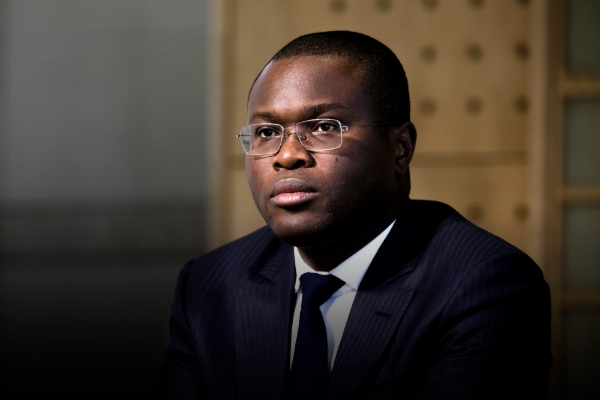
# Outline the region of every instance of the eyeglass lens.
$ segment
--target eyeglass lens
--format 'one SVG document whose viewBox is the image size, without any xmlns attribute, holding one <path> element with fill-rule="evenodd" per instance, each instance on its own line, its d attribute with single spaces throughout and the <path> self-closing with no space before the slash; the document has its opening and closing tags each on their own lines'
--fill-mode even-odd
<svg viewBox="0 0 600 400">
<path fill-rule="evenodd" d="M 340 122 L 336 120 L 326 119 L 316 119 L 299 122 L 295 126 L 295 131 L 300 141 L 305 148 L 310 151 L 322 151 L 335 149 L 341 146 L 342 138 L 342 127 Z M 281 125 L 273 124 L 253 124 L 243 127 L 240 136 L 245 152 L 250 155 L 263 155 L 276 153 L 279 149 L 285 136 L 284 129 Z"/>
</svg>

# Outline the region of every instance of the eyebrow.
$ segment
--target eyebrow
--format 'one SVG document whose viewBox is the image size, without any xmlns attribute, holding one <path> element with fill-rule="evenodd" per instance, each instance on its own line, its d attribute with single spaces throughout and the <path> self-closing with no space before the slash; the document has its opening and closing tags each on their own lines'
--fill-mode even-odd
<svg viewBox="0 0 600 400">
<path fill-rule="evenodd" d="M 303 107 L 302 112 L 303 115 L 308 118 L 312 118 L 324 113 L 333 110 L 343 109 L 348 109 L 350 108 L 340 103 L 323 103 L 321 104 L 311 105 Z M 275 121 L 280 119 L 278 113 L 266 111 L 256 112 L 251 115 L 250 122 L 258 119 L 269 121 Z"/>
<path fill-rule="evenodd" d="M 314 116 L 322 114 L 328 111 L 340 109 L 348 109 L 348 107 L 340 103 L 322 103 L 324 104 L 319 104 L 311 106 L 304 107 L 303 112 L 305 114 Z"/>
</svg>

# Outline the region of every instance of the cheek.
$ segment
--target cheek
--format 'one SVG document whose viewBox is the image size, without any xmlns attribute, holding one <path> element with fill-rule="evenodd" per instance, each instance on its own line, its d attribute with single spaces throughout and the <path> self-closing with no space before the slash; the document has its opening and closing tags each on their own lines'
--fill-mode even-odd
<svg viewBox="0 0 600 400">
<path fill-rule="evenodd" d="M 337 156 L 330 169 L 330 174 L 331 178 L 330 195 L 339 199 L 332 206 L 340 204 L 349 204 L 353 203 L 366 204 L 371 203 L 376 197 L 393 192 L 396 186 L 393 167 L 387 162 L 385 154 L 377 153 L 352 152 L 348 151 Z"/>
<path fill-rule="evenodd" d="M 375 180 L 380 180 L 383 175 L 383 163 L 380 156 L 376 156 L 360 150 L 348 151 L 338 154 L 330 165 L 328 173 L 333 178 L 332 181 L 338 190 L 347 191 L 361 187 Z"/>
<path fill-rule="evenodd" d="M 262 169 L 255 163 L 257 162 L 247 161 L 246 164 L 246 175 L 248 183 L 252 196 L 257 207 L 262 213 L 262 205 L 264 201 L 263 197 L 264 197 L 265 174 L 261 173 Z"/>
</svg>

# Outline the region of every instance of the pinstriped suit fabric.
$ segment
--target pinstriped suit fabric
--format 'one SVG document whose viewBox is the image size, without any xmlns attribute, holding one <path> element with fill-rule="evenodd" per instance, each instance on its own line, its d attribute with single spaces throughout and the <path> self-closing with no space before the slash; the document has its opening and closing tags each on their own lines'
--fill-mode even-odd
<svg viewBox="0 0 600 400">
<path fill-rule="evenodd" d="M 540 270 L 527 256 L 509 244 L 471 224 L 448 206 L 436 202 L 410 201 L 375 257 L 358 290 L 339 348 L 331 376 L 328 399 L 462 399 L 547 398 L 547 375 L 551 360 L 549 349 L 549 292 Z M 159 393 L 163 398 L 268 399 L 285 398 L 287 388 L 294 271 L 292 248 L 278 240 L 267 227 L 186 264 L 177 285 L 170 326 L 171 340 L 160 377 Z"/>
</svg>

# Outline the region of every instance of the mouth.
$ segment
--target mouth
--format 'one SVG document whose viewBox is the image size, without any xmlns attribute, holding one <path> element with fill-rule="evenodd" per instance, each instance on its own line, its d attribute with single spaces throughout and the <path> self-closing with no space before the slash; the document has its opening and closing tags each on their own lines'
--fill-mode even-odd
<svg viewBox="0 0 600 400">
<path fill-rule="evenodd" d="M 288 178 L 278 181 L 274 186 L 271 195 L 271 200 L 276 206 L 283 207 L 291 207 L 300 205 L 309 202 L 317 196 L 317 191 L 312 187 L 300 179 L 294 178 Z"/>
</svg>

